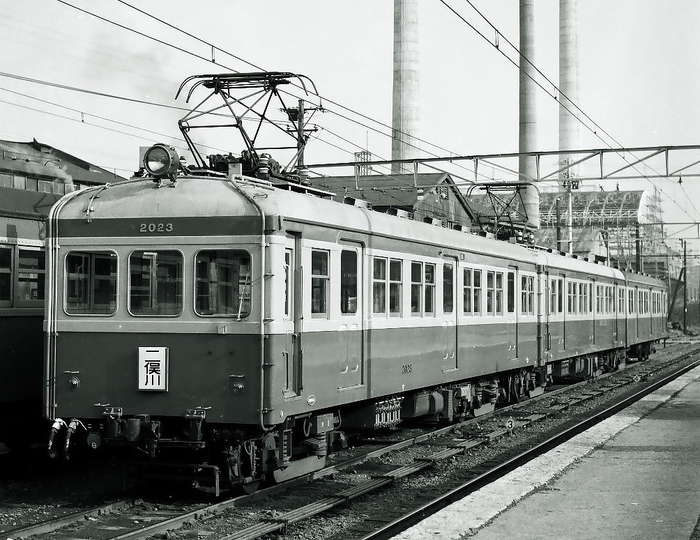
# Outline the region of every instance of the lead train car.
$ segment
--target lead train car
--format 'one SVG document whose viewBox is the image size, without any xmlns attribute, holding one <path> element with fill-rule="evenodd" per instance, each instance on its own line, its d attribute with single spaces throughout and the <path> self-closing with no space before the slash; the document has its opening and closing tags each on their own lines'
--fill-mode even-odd
<svg viewBox="0 0 700 540">
<path fill-rule="evenodd" d="M 639 276 L 628 276 L 610 268 L 275 187 L 266 183 L 231 175 L 184 175 L 167 188 L 147 177 L 67 195 L 53 209 L 49 222 L 45 415 L 55 421 L 50 444 L 53 453 L 67 452 L 79 435 L 91 445 L 130 445 L 155 458 L 186 448 L 197 455 L 195 461 L 218 465 L 230 483 L 253 487 L 266 476 L 281 480 L 322 466 L 330 443 L 343 443 L 342 429 L 393 427 L 403 419 L 420 417 L 447 421 L 490 411 L 498 399 L 512 401 L 541 392 L 551 377 L 589 375 L 617 364 L 632 345 L 642 357 L 665 330 L 663 283 Z"/>
</svg>

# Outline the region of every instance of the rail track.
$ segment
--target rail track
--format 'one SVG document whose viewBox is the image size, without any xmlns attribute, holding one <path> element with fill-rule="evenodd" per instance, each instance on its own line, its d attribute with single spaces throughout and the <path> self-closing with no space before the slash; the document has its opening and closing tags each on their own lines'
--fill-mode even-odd
<svg viewBox="0 0 700 540">
<path fill-rule="evenodd" d="M 492 415 L 426 431 L 411 431 L 400 439 L 390 438 L 366 440 L 346 455 L 337 455 L 328 468 L 287 483 L 273 486 L 249 495 L 222 500 L 212 503 L 173 504 L 165 500 L 126 499 L 35 524 L 0 532 L 0 539 L 42 538 L 98 538 L 106 540 L 142 539 L 166 535 L 191 529 L 204 529 L 212 540 L 252 540 L 272 534 L 287 533 L 290 538 L 331 538 L 333 534 L 312 534 L 305 527 L 323 514 L 348 512 L 355 513 L 359 519 L 344 520 L 348 526 L 335 534 L 337 538 L 387 538 L 465 494 L 480 487 L 614 413 L 699 363 L 694 357 L 700 349 L 692 347 L 679 358 L 636 364 L 626 370 L 552 391 L 539 398 L 499 410 Z M 370 515 L 364 510 L 352 510 L 354 502 L 372 499 L 364 496 L 382 490 L 410 488 L 411 478 L 438 476 L 439 466 L 486 448 L 488 455 L 446 482 L 424 490 L 403 508 L 389 509 Z M 531 448 L 494 457 L 495 441 L 507 440 L 568 410 L 572 410 L 626 388 L 628 394 L 612 405 L 558 430 L 556 434 L 529 444 Z"/>
</svg>

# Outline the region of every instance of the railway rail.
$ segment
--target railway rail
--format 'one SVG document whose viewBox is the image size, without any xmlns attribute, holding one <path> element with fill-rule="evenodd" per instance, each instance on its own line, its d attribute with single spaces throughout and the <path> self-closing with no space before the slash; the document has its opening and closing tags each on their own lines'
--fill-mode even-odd
<svg viewBox="0 0 700 540">
<path fill-rule="evenodd" d="M 500 410 L 488 418 L 482 417 L 459 424 L 431 430 L 400 439 L 370 440 L 365 447 L 356 447 L 351 457 L 339 456 L 333 465 L 292 482 L 269 487 L 253 494 L 207 504 L 185 504 L 127 499 L 40 523 L 8 530 L 0 535 L 0 539 L 47 538 L 96 537 L 113 540 L 142 539 L 190 528 L 207 528 L 212 539 L 228 540 L 257 539 L 269 534 L 289 532 L 290 537 L 313 537 L 303 529 L 305 523 L 331 510 L 348 509 L 365 495 L 405 484 L 409 479 L 434 470 L 441 464 L 482 448 L 494 447 L 491 443 L 553 417 L 563 411 L 608 395 L 614 390 L 633 386 L 635 391 L 616 404 L 536 444 L 533 448 L 509 457 L 483 461 L 462 474 L 462 481 L 457 485 L 435 487 L 441 494 L 392 512 L 383 509 L 380 515 L 366 517 L 339 533 L 343 538 L 385 538 L 447 504 L 462 494 L 494 479 L 548 448 L 582 430 L 696 365 L 697 348 L 691 348 L 680 357 L 664 361 L 638 363 L 626 370 L 602 377 L 592 384 L 585 382 L 555 390 L 535 399 Z M 338 487 L 342 481 L 346 484 L 342 490 Z M 279 505 L 283 498 L 292 499 Z M 299 528 L 298 536 L 291 531 Z"/>
</svg>

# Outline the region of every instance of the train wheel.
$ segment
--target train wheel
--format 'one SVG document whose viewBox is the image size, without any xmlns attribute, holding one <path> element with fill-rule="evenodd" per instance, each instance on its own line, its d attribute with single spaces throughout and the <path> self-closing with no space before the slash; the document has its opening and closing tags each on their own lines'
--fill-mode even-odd
<svg viewBox="0 0 700 540">
<path fill-rule="evenodd" d="M 255 444 L 251 441 L 245 441 L 237 445 L 230 446 L 225 453 L 227 479 L 230 485 L 245 494 L 252 494 L 260 487 L 260 480 L 253 480 L 258 476 L 255 461 Z"/>
</svg>

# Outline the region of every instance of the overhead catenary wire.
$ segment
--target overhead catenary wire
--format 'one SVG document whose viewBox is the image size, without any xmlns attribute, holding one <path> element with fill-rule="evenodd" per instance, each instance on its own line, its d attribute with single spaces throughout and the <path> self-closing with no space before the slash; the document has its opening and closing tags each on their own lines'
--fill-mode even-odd
<svg viewBox="0 0 700 540">
<path fill-rule="evenodd" d="M 121 24 L 74 5 L 64 0 L 57 0 L 62 4 L 121 28 L 161 44 L 186 53 L 193 57 L 218 65 L 233 72 L 239 72 L 231 67 L 217 61 L 173 45 Z M 330 99 L 318 93 L 312 93 L 326 102 L 341 108 L 354 114 L 361 118 L 375 123 L 388 130 L 388 134 L 378 129 L 352 119 L 333 110 L 325 108 L 327 112 L 371 130 L 384 136 L 391 137 L 392 127 L 358 111 L 352 109 Z M 214 45 L 213 44 L 161 19 L 133 6 L 126 2 L 119 0 L 122 4 L 143 14 L 179 32 L 208 46 L 213 47 L 225 54 L 259 70 L 264 70 L 255 64 Z M 442 151 L 455 154 L 454 152 L 414 136 L 415 141 L 425 144 Z M 409 145 L 432 156 L 436 156 L 436 154 L 410 143 Z M 288 92 L 281 92 L 300 98 Z"/>
<path fill-rule="evenodd" d="M 559 105 L 580 122 L 587 129 L 611 149 L 617 149 L 597 133 L 599 124 L 591 119 L 583 110 L 566 96 L 546 75 L 521 53 L 519 49 L 506 38 L 504 34 L 481 13 L 469 0 L 465 0 L 487 23 L 517 54 L 520 60 L 528 63 L 542 77 L 547 81 L 558 94 L 564 96 L 569 104 L 570 103 L 588 119 L 596 129 L 588 125 L 584 122 L 552 92 L 545 88 L 542 83 L 526 72 L 527 76 L 550 97 L 559 103 Z M 490 38 L 481 32 L 444 0 L 438 0 L 449 10 L 483 39 L 493 46 L 506 59 L 519 69 L 519 64 L 505 54 L 500 45 L 500 38 L 496 43 L 492 43 Z M 626 157 L 621 154 L 625 151 L 622 144 L 620 143 L 605 130 L 600 129 L 616 144 L 622 158 L 627 161 Z M 688 216 L 692 218 L 691 214 L 676 201 L 669 196 L 669 200 Z M 649 183 L 663 193 L 663 189 L 642 173 L 640 173 Z M 691 201 L 691 205 L 699 217 L 700 213 Z M 633 168 L 639 172 L 638 168 Z"/>
<path fill-rule="evenodd" d="M 245 62 L 249 65 L 253 66 L 257 68 L 255 65 L 241 58 L 234 56 L 236 55 L 231 55 L 231 53 L 225 51 L 208 42 L 201 40 L 204 43 L 211 47 L 216 48 L 216 50 L 232 56 L 236 58 L 241 61 Z M 154 17 L 155 19 L 159 20 L 164 24 L 183 32 L 185 34 L 195 39 L 201 39 L 199 38 L 198 38 L 192 34 L 183 30 L 181 30 L 166 22 L 161 20 L 156 17 Z M 210 59 L 204 57 L 204 56 L 193 54 L 191 54 L 191 55 L 201 59 L 207 60 L 209 63 Z M 103 17 L 96 16 L 98 15 L 90 14 L 92 15 L 103 20 L 112 24 L 114 24 L 113 22 Z M 117 24 L 119 27 L 130 31 L 134 31 L 132 29 L 123 25 L 121 25 Z M 157 40 L 156 38 L 156 41 L 165 45 L 170 46 L 172 45 L 162 40 Z M 138 34 L 150 39 L 153 39 L 149 35 L 139 32 L 137 32 Z M 69 4 L 69 3 L 62 0 L 58 1 L 62 3 L 71 7 L 76 7 Z M 153 17 L 142 10 L 137 10 L 139 11 L 150 17 Z M 139 8 L 134 8 L 125 2 L 121 2 L 122 4 L 127 5 L 133 8 L 133 9 L 137 9 Z M 80 8 L 76 8 L 86 13 L 90 13 L 85 10 L 83 10 Z M 356 114 L 361 114 L 356 111 L 352 111 L 351 109 L 347 109 L 349 110 Z M 380 131 L 377 131 L 383 135 L 388 136 L 387 134 Z M 346 117 L 343 117 L 351 121 L 354 121 Z M 178 47 L 174 47 L 179 50 L 182 48 Z M 331 101 L 326 98 L 325 99 L 330 102 Z M 370 118 L 373 122 L 375 120 Z M 186 50 L 182 52 L 188 52 Z M 366 117 L 365 115 L 365 119 L 370 117 Z M 162 104 L 158 106 L 163 106 Z M 338 106 L 342 107 L 342 105 Z M 484 177 L 486 177 L 485 174 Z M 360 145 L 355 145 L 358 146 Z"/>
</svg>

